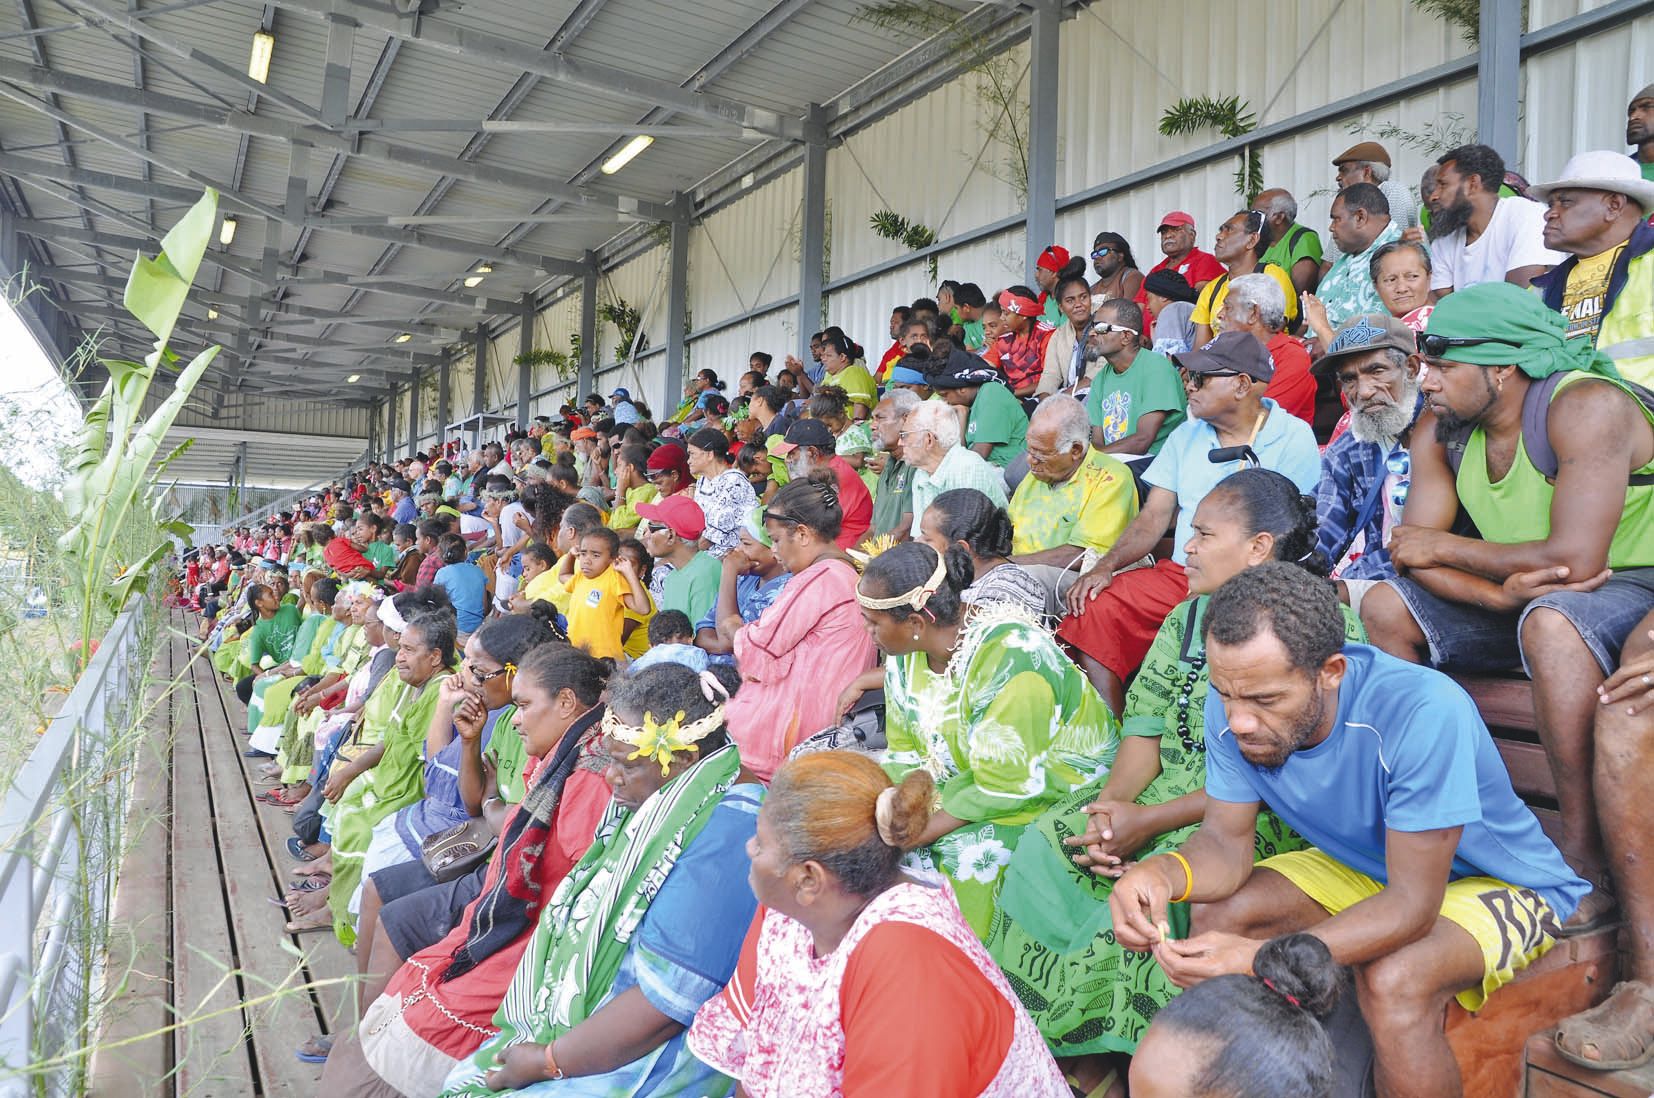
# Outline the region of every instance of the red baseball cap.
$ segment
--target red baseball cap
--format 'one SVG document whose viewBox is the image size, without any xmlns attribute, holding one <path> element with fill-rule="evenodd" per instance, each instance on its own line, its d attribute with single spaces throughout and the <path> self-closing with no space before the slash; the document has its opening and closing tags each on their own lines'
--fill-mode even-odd
<svg viewBox="0 0 1654 1098">
<path fill-rule="evenodd" d="M 674 534 L 687 541 L 693 541 L 699 538 L 705 529 L 705 517 L 701 507 L 685 493 L 676 493 L 652 503 L 639 503 L 635 509 L 641 518 L 662 523 L 671 529 Z"/>
<path fill-rule="evenodd" d="M 1181 227 L 1185 226 L 1193 228 L 1195 224 L 1194 218 L 1186 212 L 1180 211 L 1172 211 L 1162 218 L 1157 230 L 1163 229 L 1167 227 Z"/>
<path fill-rule="evenodd" d="M 1068 250 L 1059 245 L 1053 244 L 1044 249 L 1037 260 L 1036 266 L 1054 272 L 1059 272 L 1069 262 L 1071 257 Z"/>
</svg>

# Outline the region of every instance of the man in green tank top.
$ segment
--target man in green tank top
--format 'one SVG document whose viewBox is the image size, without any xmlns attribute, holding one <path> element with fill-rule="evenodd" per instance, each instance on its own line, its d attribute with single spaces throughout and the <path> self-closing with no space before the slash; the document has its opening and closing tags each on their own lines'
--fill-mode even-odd
<svg viewBox="0 0 1654 1098">
<path fill-rule="evenodd" d="M 1638 848 L 1654 830 L 1654 801 L 1642 793 L 1654 761 L 1654 739 L 1621 699 L 1635 695 L 1637 709 L 1654 699 L 1650 630 L 1654 623 L 1654 413 L 1623 383 L 1609 358 L 1566 336 L 1566 320 L 1534 295 L 1507 283 L 1486 283 L 1462 290 L 1438 304 L 1419 343 L 1429 368 L 1422 386 L 1428 413 L 1412 436 L 1412 482 L 1402 522 L 1394 531 L 1389 551 L 1400 575 L 1368 593 L 1360 611 L 1372 643 L 1404 659 L 1462 670 L 1505 670 L 1521 665 L 1533 679 L 1536 721 L 1555 776 L 1563 822 L 1559 846 L 1571 867 L 1595 887 L 1563 929 L 1575 934 L 1613 920 L 1617 900 L 1631 926 L 1631 976 L 1604 1005 L 1567 1021 L 1557 1035 L 1558 1052 L 1583 1065 L 1608 1068 L 1646 1060 L 1654 1044 L 1654 865 Z M 1462 532 L 1461 513 L 1475 528 Z"/>
</svg>

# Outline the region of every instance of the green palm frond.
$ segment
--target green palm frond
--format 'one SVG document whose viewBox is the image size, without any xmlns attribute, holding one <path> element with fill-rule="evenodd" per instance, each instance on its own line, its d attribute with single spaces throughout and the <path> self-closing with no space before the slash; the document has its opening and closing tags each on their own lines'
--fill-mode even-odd
<svg viewBox="0 0 1654 1098">
<path fill-rule="evenodd" d="M 1248 103 L 1234 95 L 1220 98 L 1202 96 L 1182 98 L 1164 110 L 1158 125 L 1159 131 L 1166 136 L 1182 136 L 1204 129 L 1215 129 L 1225 138 L 1238 138 L 1256 129 L 1257 121 Z M 1234 176 L 1235 190 L 1250 203 L 1263 188 L 1263 171 L 1260 154 L 1249 145 L 1242 153 Z"/>
</svg>

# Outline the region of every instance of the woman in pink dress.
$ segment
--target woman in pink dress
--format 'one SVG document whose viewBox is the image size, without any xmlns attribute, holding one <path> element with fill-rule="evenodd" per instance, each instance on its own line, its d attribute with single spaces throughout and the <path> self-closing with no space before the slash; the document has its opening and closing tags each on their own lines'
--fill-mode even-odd
<svg viewBox="0 0 1654 1098">
<path fill-rule="evenodd" d="M 764 524 L 775 554 L 793 576 L 774 603 L 749 625 L 733 610 L 735 599 L 720 597 L 720 606 L 731 608 L 718 623 L 719 633 L 733 635 L 733 651 L 743 682 L 726 709 L 727 724 L 747 771 L 767 783 L 795 744 L 836 722 L 836 698 L 856 677 L 874 665 L 875 646 L 863 626 L 856 594 L 858 572 L 835 543 L 843 516 L 833 473 L 824 471 L 783 486 L 766 510 Z"/>
<path fill-rule="evenodd" d="M 829 750 L 792 759 L 776 774 L 749 845 L 751 886 L 760 906 L 726 990 L 702 1006 L 689 1032 L 689 1048 L 699 1059 L 738 1081 L 747 1098 L 837 1098 L 897 1094 L 910 1098 L 1066 1098 L 1071 1092 L 1032 1021 L 963 917 L 945 879 L 903 871 L 899 861 L 924 833 L 935 789 L 927 771 L 910 772 L 899 787 L 866 755 Z"/>
</svg>

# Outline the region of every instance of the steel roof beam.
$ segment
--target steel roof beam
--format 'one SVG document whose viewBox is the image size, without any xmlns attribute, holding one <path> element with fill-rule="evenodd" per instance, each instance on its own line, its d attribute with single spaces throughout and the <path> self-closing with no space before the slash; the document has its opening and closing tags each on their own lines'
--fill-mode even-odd
<svg viewBox="0 0 1654 1098">
<path fill-rule="evenodd" d="M 736 100 L 688 90 L 668 81 L 593 62 L 578 61 L 560 53 L 533 48 L 509 37 L 460 26 L 418 13 L 405 17 L 387 9 L 354 0 L 275 0 L 278 7 L 326 20 L 351 19 L 358 25 L 454 55 L 544 77 L 626 99 L 665 106 L 689 114 L 750 127 L 778 139 L 799 140 L 803 137 L 801 121 Z"/>
<path fill-rule="evenodd" d="M 429 250 L 516 263 L 553 274 L 579 274 L 583 269 L 579 262 L 541 255 L 510 247 L 502 247 L 414 230 L 402 230 L 385 226 L 353 225 L 335 226 L 322 219 L 303 219 L 297 224 L 319 230 L 371 238 L 405 246 L 421 247 Z M 98 171 L 57 166 L 50 163 L 0 153 L 0 170 L 26 178 L 38 178 L 119 192 L 145 198 L 151 197 L 193 202 L 200 194 L 188 188 L 154 183 Z M 220 188 L 225 204 L 239 207 L 284 223 L 291 223 L 284 210 Z M 197 174 L 162 163 L 164 167 L 196 180 Z M 217 186 L 214 181 L 200 176 L 201 186 Z M 0 94 L 10 94 L 1 84 Z"/>
</svg>

